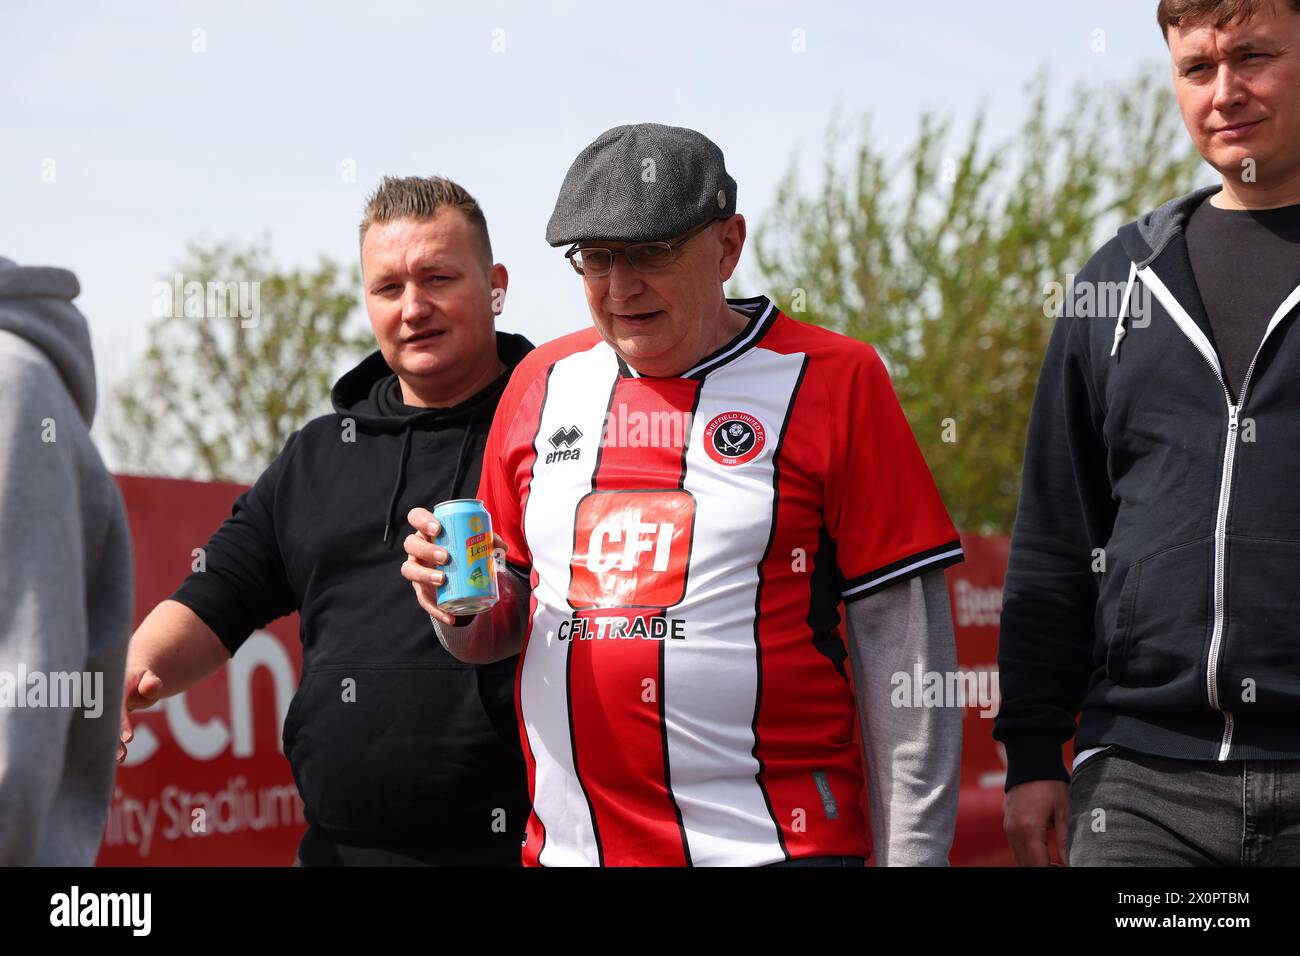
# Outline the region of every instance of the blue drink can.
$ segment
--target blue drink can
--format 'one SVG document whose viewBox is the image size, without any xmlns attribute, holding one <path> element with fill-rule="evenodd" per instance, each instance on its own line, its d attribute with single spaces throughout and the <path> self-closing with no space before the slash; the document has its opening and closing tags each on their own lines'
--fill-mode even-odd
<svg viewBox="0 0 1300 956">
<path fill-rule="evenodd" d="M 492 547 L 492 529 L 490 516 L 480 499 L 455 499 L 438 504 L 432 511 L 442 530 L 433 540 L 448 552 L 449 562 L 439 567 L 446 576 L 445 582 L 437 588 L 437 602 L 441 608 L 454 615 L 467 615 L 481 613 L 496 605 L 499 596 Z"/>
</svg>

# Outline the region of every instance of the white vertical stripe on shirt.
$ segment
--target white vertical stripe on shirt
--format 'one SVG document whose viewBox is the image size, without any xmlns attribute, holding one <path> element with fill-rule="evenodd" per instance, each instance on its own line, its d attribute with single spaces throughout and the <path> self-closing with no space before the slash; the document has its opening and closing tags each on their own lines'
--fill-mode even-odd
<svg viewBox="0 0 1300 956">
<path fill-rule="evenodd" d="M 760 766 L 753 755 L 758 666 L 753 625 L 759 566 L 767 546 L 773 516 L 773 457 L 804 356 L 779 354 L 760 347 L 706 377 L 692 425 L 684 487 L 695 496 L 697 512 L 686 598 L 666 614 L 687 620 L 687 639 L 667 645 L 662 689 L 672 791 L 681 813 L 692 861 L 696 865 L 760 865 L 784 859 L 776 827 L 756 778 Z M 755 459 L 737 466 L 721 465 L 708 456 L 703 431 L 715 416 L 733 410 L 757 416 L 765 429 L 765 447 Z M 716 568 L 728 581 L 701 581 L 695 568 Z M 705 608 L 695 606 L 693 596 L 704 590 L 714 597 Z"/>
<path fill-rule="evenodd" d="M 597 840 L 588 804 L 575 770 L 569 723 L 567 665 L 571 642 L 558 640 L 558 624 L 570 616 L 566 592 L 570 581 L 569 560 L 578 500 L 591 491 L 591 477 L 596 466 L 609 393 L 618 378 L 615 354 L 602 342 L 590 349 L 562 359 L 553 367 L 535 446 L 537 458 L 524 518 L 525 532 L 539 578 L 531 635 L 521 664 L 520 705 L 535 768 L 533 809 L 546 831 L 539 862 L 544 866 L 598 865 Z M 554 449 L 548 440 L 558 429 L 580 428 L 582 436 L 574 447 L 581 450 L 580 459 L 545 463 L 545 456 Z"/>
</svg>

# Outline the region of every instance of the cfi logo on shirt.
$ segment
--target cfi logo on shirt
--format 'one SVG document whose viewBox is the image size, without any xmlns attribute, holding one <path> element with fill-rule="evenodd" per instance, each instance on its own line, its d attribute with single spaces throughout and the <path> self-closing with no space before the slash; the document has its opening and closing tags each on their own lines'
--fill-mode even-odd
<svg viewBox="0 0 1300 956">
<path fill-rule="evenodd" d="M 693 494 L 680 488 L 592 491 L 578 502 L 568 598 L 573 609 L 608 608 L 667 608 L 679 603 L 684 597 L 695 522 L 696 504 Z"/>
<path fill-rule="evenodd" d="M 704 430 L 705 450 L 711 459 L 720 464 L 731 467 L 745 464 L 758 456 L 766 444 L 766 431 L 762 423 L 753 415 L 740 411 L 729 411 L 720 414 L 711 419 Z"/>
</svg>

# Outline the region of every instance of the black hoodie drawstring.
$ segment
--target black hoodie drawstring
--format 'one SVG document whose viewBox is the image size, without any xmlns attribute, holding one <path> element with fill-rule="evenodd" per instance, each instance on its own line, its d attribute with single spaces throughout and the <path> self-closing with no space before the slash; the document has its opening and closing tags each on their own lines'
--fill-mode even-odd
<svg viewBox="0 0 1300 956">
<path fill-rule="evenodd" d="M 395 480 L 387 511 L 383 540 L 386 545 L 389 541 L 393 524 L 396 516 L 395 511 L 402 488 L 406 464 L 410 452 L 412 437 L 412 426 L 408 422 L 404 429 L 404 441 L 398 464 Z"/>
<path fill-rule="evenodd" d="M 451 487 L 451 498 L 456 499 L 460 481 L 463 476 L 463 471 L 467 452 L 473 433 L 473 426 L 479 414 L 480 409 L 475 409 L 471 415 L 467 424 L 464 438 L 457 457 L 457 464 Z"/>
<path fill-rule="evenodd" d="M 412 441 L 412 425 L 408 423 L 404 429 L 404 441 L 398 464 L 395 480 L 387 511 L 383 540 L 386 545 L 389 541 L 396 517 L 395 511 L 403 486 L 403 481 Z M 475 423 L 482 409 L 475 409 L 471 414 L 467 423 L 464 436 L 457 457 L 457 463 L 452 482 L 450 497 L 456 498 L 461 480 L 467 474 L 466 463 L 468 450 L 473 436 Z"/>
</svg>

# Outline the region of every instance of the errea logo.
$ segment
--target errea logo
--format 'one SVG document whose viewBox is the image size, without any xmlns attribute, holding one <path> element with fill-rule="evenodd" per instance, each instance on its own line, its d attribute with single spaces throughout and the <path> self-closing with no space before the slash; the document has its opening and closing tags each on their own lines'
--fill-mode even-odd
<svg viewBox="0 0 1300 956">
<path fill-rule="evenodd" d="M 554 450 L 548 453 L 544 461 L 547 465 L 557 461 L 576 460 L 580 458 L 581 449 L 573 447 L 581 439 L 583 434 L 577 426 L 561 426 L 550 436 L 549 441 Z"/>
</svg>

